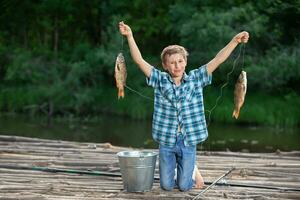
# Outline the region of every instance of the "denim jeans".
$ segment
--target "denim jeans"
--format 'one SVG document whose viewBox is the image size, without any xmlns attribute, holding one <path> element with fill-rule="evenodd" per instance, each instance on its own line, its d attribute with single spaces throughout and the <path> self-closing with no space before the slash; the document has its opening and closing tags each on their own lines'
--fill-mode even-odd
<svg viewBox="0 0 300 200">
<path fill-rule="evenodd" d="M 161 188 L 165 190 L 172 190 L 177 185 L 180 191 L 187 191 L 193 187 L 194 182 L 192 178 L 195 163 L 196 151 L 196 145 L 190 146 L 185 146 L 183 142 L 183 137 L 180 133 L 177 137 L 176 145 L 174 147 L 170 147 L 160 144 L 159 149 L 159 162 L 160 184 Z M 174 179 L 175 173 L 175 169 L 177 166 L 177 180 Z"/>
</svg>

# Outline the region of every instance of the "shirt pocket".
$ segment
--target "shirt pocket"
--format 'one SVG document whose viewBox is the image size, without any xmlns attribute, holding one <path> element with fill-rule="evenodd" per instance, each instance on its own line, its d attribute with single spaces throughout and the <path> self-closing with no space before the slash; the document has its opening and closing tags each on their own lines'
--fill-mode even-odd
<svg viewBox="0 0 300 200">
<path fill-rule="evenodd" d="M 186 101 L 185 101 L 187 104 L 199 102 L 200 100 L 201 97 L 202 99 L 202 87 L 196 86 L 192 88 L 191 87 L 191 91 L 187 91 L 186 97 Z"/>
<path fill-rule="evenodd" d="M 185 102 L 190 102 L 192 99 L 195 93 L 195 87 L 189 87 L 191 88 L 187 88 L 184 97 L 185 95 Z"/>
<path fill-rule="evenodd" d="M 163 87 L 161 90 L 161 92 L 159 96 L 160 102 L 165 103 L 169 102 L 170 104 L 173 100 L 174 95 L 173 92 L 173 88 L 171 87 Z"/>
<path fill-rule="evenodd" d="M 164 97 L 164 96 L 161 96 L 157 97 L 157 98 L 160 104 L 165 105 L 171 105 L 171 101 Z"/>
</svg>

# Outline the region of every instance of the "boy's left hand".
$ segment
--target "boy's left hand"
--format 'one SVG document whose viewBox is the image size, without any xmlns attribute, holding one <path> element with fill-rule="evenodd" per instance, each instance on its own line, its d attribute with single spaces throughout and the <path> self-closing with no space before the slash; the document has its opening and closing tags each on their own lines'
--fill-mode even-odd
<svg viewBox="0 0 300 200">
<path fill-rule="evenodd" d="M 244 42 L 242 43 L 247 43 L 249 38 L 249 33 L 245 31 L 239 33 L 235 36 L 233 37 L 235 38 L 233 38 L 235 42 L 239 43 L 237 44 Z"/>
</svg>

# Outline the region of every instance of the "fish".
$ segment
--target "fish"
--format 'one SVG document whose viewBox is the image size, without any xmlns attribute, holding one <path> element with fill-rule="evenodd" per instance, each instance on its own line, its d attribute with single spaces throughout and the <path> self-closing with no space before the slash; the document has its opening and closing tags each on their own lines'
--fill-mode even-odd
<svg viewBox="0 0 300 200">
<path fill-rule="evenodd" d="M 236 119 L 238 119 L 240 112 L 240 110 L 244 103 L 245 99 L 245 97 L 247 89 L 247 75 L 245 71 L 241 71 L 241 72 L 235 85 L 234 94 L 234 110 L 232 116 L 233 117 Z"/>
<path fill-rule="evenodd" d="M 115 66 L 115 76 L 116 86 L 118 90 L 118 99 L 123 98 L 124 98 L 125 95 L 124 88 L 126 85 L 127 72 L 126 68 L 125 59 L 122 53 L 119 53 L 116 59 Z"/>
</svg>

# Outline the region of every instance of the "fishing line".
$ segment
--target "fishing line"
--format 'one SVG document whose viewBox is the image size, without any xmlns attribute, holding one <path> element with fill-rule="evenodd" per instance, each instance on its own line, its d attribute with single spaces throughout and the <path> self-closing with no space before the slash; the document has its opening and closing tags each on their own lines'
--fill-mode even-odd
<svg viewBox="0 0 300 200">
<path fill-rule="evenodd" d="M 123 53 L 124 42 L 124 38 L 121 34 L 121 52 Z"/>
<path fill-rule="evenodd" d="M 243 42 L 241 46 L 240 46 L 238 55 L 235 59 L 233 63 L 233 66 L 230 72 L 228 72 L 226 76 L 227 78 L 226 77 L 226 82 L 222 85 L 220 89 L 220 93 L 216 100 L 216 101 L 213 107 L 209 110 L 204 110 L 209 113 L 208 116 L 208 120 L 207 127 L 208 127 L 211 121 L 211 117 L 212 111 L 214 111 L 218 105 L 219 102 L 223 95 L 223 89 L 227 86 L 229 82 L 229 78 L 230 76 L 233 72 L 236 66 L 236 64 L 240 57 L 242 50 L 243 46 L 244 48 L 244 44 Z M 244 53 L 243 56 L 244 58 Z"/>
<path fill-rule="evenodd" d="M 137 91 L 125 84 L 124 87 L 131 91 L 132 92 L 148 100 L 153 101 L 154 101 L 154 99 L 150 97 L 144 95 Z M 123 54 L 124 44 L 124 36 L 121 35 L 121 51 Z"/>
<path fill-rule="evenodd" d="M 245 49 L 245 45 L 246 44 L 242 43 L 239 49 L 239 51 L 238 55 L 235 60 L 234 60 L 232 69 L 231 70 L 226 76 L 227 78 L 225 83 L 221 86 L 220 90 L 220 94 L 217 98 L 214 106 L 209 110 L 204 110 L 209 113 L 208 115 L 208 119 L 207 128 L 210 124 L 211 120 L 211 115 L 214 110 L 215 110 L 218 105 L 219 102 L 223 95 L 223 89 L 227 86 L 229 82 L 229 78 L 230 76 L 233 72 L 236 66 L 236 64 L 240 57 L 241 53 L 242 52 L 243 52 L 242 55 L 243 59 L 242 64 L 242 70 L 244 67 L 244 59 Z M 146 99 L 149 100 L 154 101 L 154 99 L 144 95 L 137 91 L 127 85 L 125 85 L 126 88 L 130 90 L 130 91 L 135 93 L 141 97 Z M 124 46 L 124 39 L 122 35 L 121 36 L 121 52 L 123 52 Z"/>
<path fill-rule="evenodd" d="M 239 59 L 242 51 L 242 71 L 244 68 L 244 61 L 245 47 L 245 43 L 242 43 L 239 49 L 238 55 L 235 59 L 233 63 L 233 66 L 230 72 L 227 73 L 226 78 L 227 76 L 226 82 L 222 85 L 220 89 L 220 93 L 217 99 L 216 100 L 215 105 L 209 110 L 204 110 L 209 113 L 208 115 L 208 119 L 207 128 L 210 124 L 211 120 L 211 115 L 214 110 L 215 110 L 218 105 L 219 102 L 223 95 L 223 89 L 227 86 L 229 82 L 229 78 L 231 74 L 232 74 L 235 69 L 237 62 Z M 235 166 L 236 161 L 234 157 L 233 160 L 233 166 Z M 209 148 L 208 150 L 210 153 L 210 143 L 208 140 L 208 144 Z"/>
<path fill-rule="evenodd" d="M 242 70 L 244 70 L 244 65 L 245 61 L 244 63 L 245 59 L 244 60 L 245 55 L 244 57 L 245 53 L 246 43 L 243 43 L 242 47 L 243 45 L 243 51 L 242 55 L 243 53 L 242 58 Z"/>
<path fill-rule="evenodd" d="M 126 88 L 135 93 L 144 98 L 148 100 L 154 101 L 154 99 L 144 95 L 137 91 L 126 85 L 125 86 Z"/>
</svg>

